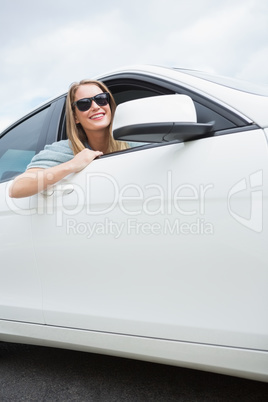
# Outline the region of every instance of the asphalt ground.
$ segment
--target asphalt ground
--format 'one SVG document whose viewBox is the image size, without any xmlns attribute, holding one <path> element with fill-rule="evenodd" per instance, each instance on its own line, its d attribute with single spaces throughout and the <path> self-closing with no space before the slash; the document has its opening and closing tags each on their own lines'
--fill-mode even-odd
<svg viewBox="0 0 268 402">
<path fill-rule="evenodd" d="M 239 378 L 151 363 L 94 354 L 51 348 L 24 345 L 0 343 L 0 402 L 7 402 L 34 401 L 38 402 L 57 401 L 71 402 L 75 401 L 94 402 L 129 401 L 138 402 L 201 401 L 216 402 L 268 402 L 268 384 Z"/>
</svg>

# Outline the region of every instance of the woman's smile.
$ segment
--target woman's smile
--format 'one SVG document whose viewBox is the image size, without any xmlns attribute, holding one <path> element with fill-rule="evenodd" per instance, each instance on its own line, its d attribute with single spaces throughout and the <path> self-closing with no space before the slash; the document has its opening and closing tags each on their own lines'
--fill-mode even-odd
<svg viewBox="0 0 268 402">
<path fill-rule="evenodd" d="M 98 113 L 93 115 L 89 118 L 93 120 L 98 120 L 102 119 L 105 115 L 105 113 Z"/>
</svg>

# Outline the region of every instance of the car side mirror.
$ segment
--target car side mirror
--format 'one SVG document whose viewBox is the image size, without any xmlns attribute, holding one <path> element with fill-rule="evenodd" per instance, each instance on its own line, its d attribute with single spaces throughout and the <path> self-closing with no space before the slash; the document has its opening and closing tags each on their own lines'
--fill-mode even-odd
<svg viewBox="0 0 268 402">
<path fill-rule="evenodd" d="M 197 123 L 197 118 L 194 103 L 188 95 L 173 94 L 171 95 L 162 95 L 138 99 L 119 104 L 116 110 L 113 123 L 113 135 L 116 140 L 135 142 L 151 142 L 156 143 L 175 141 L 183 142 L 204 137 L 212 134 L 214 122 L 204 123 Z"/>
</svg>

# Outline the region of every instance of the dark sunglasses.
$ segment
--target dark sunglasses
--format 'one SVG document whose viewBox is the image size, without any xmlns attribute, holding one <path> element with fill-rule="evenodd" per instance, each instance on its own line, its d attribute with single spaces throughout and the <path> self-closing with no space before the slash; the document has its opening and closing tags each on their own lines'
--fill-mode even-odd
<svg viewBox="0 0 268 402">
<path fill-rule="evenodd" d="M 99 106 L 106 106 L 109 102 L 110 97 L 108 92 L 103 92 L 105 93 L 101 93 L 93 97 L 89 98 L 84 98 L 77 101 L 73 103 L 73 106 L 76 106 L 79 111 L 83 112 L 88 110 L 91 108 L 92 102 L 93 101 Z"/>
</svg>

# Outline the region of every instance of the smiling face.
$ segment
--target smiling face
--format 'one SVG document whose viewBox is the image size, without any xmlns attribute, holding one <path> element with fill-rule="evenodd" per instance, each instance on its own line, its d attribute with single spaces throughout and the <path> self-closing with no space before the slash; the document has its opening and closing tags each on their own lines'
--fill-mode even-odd
<svg viewBox="0 0 268 402">
<path fill-rule="evenodd" d="M 109 104 L 105 106 L 99 106 L 93 99 L 90 109 L 84 112 L 79 111 L 76 106 L 74 110 L 74 115 L 76 124 L 80 123 L 88 137 L 94 133 L 102 131 L 104 133 L 108 133 L 108 129 L 111 122 L 111 110 Z M 102 93 L 103 91 L 97 85 L 93 84 L 86 84 L 79 86 L 75 94 L 75 101 L 85 98 L 90 98 Z"/>
</svg>

